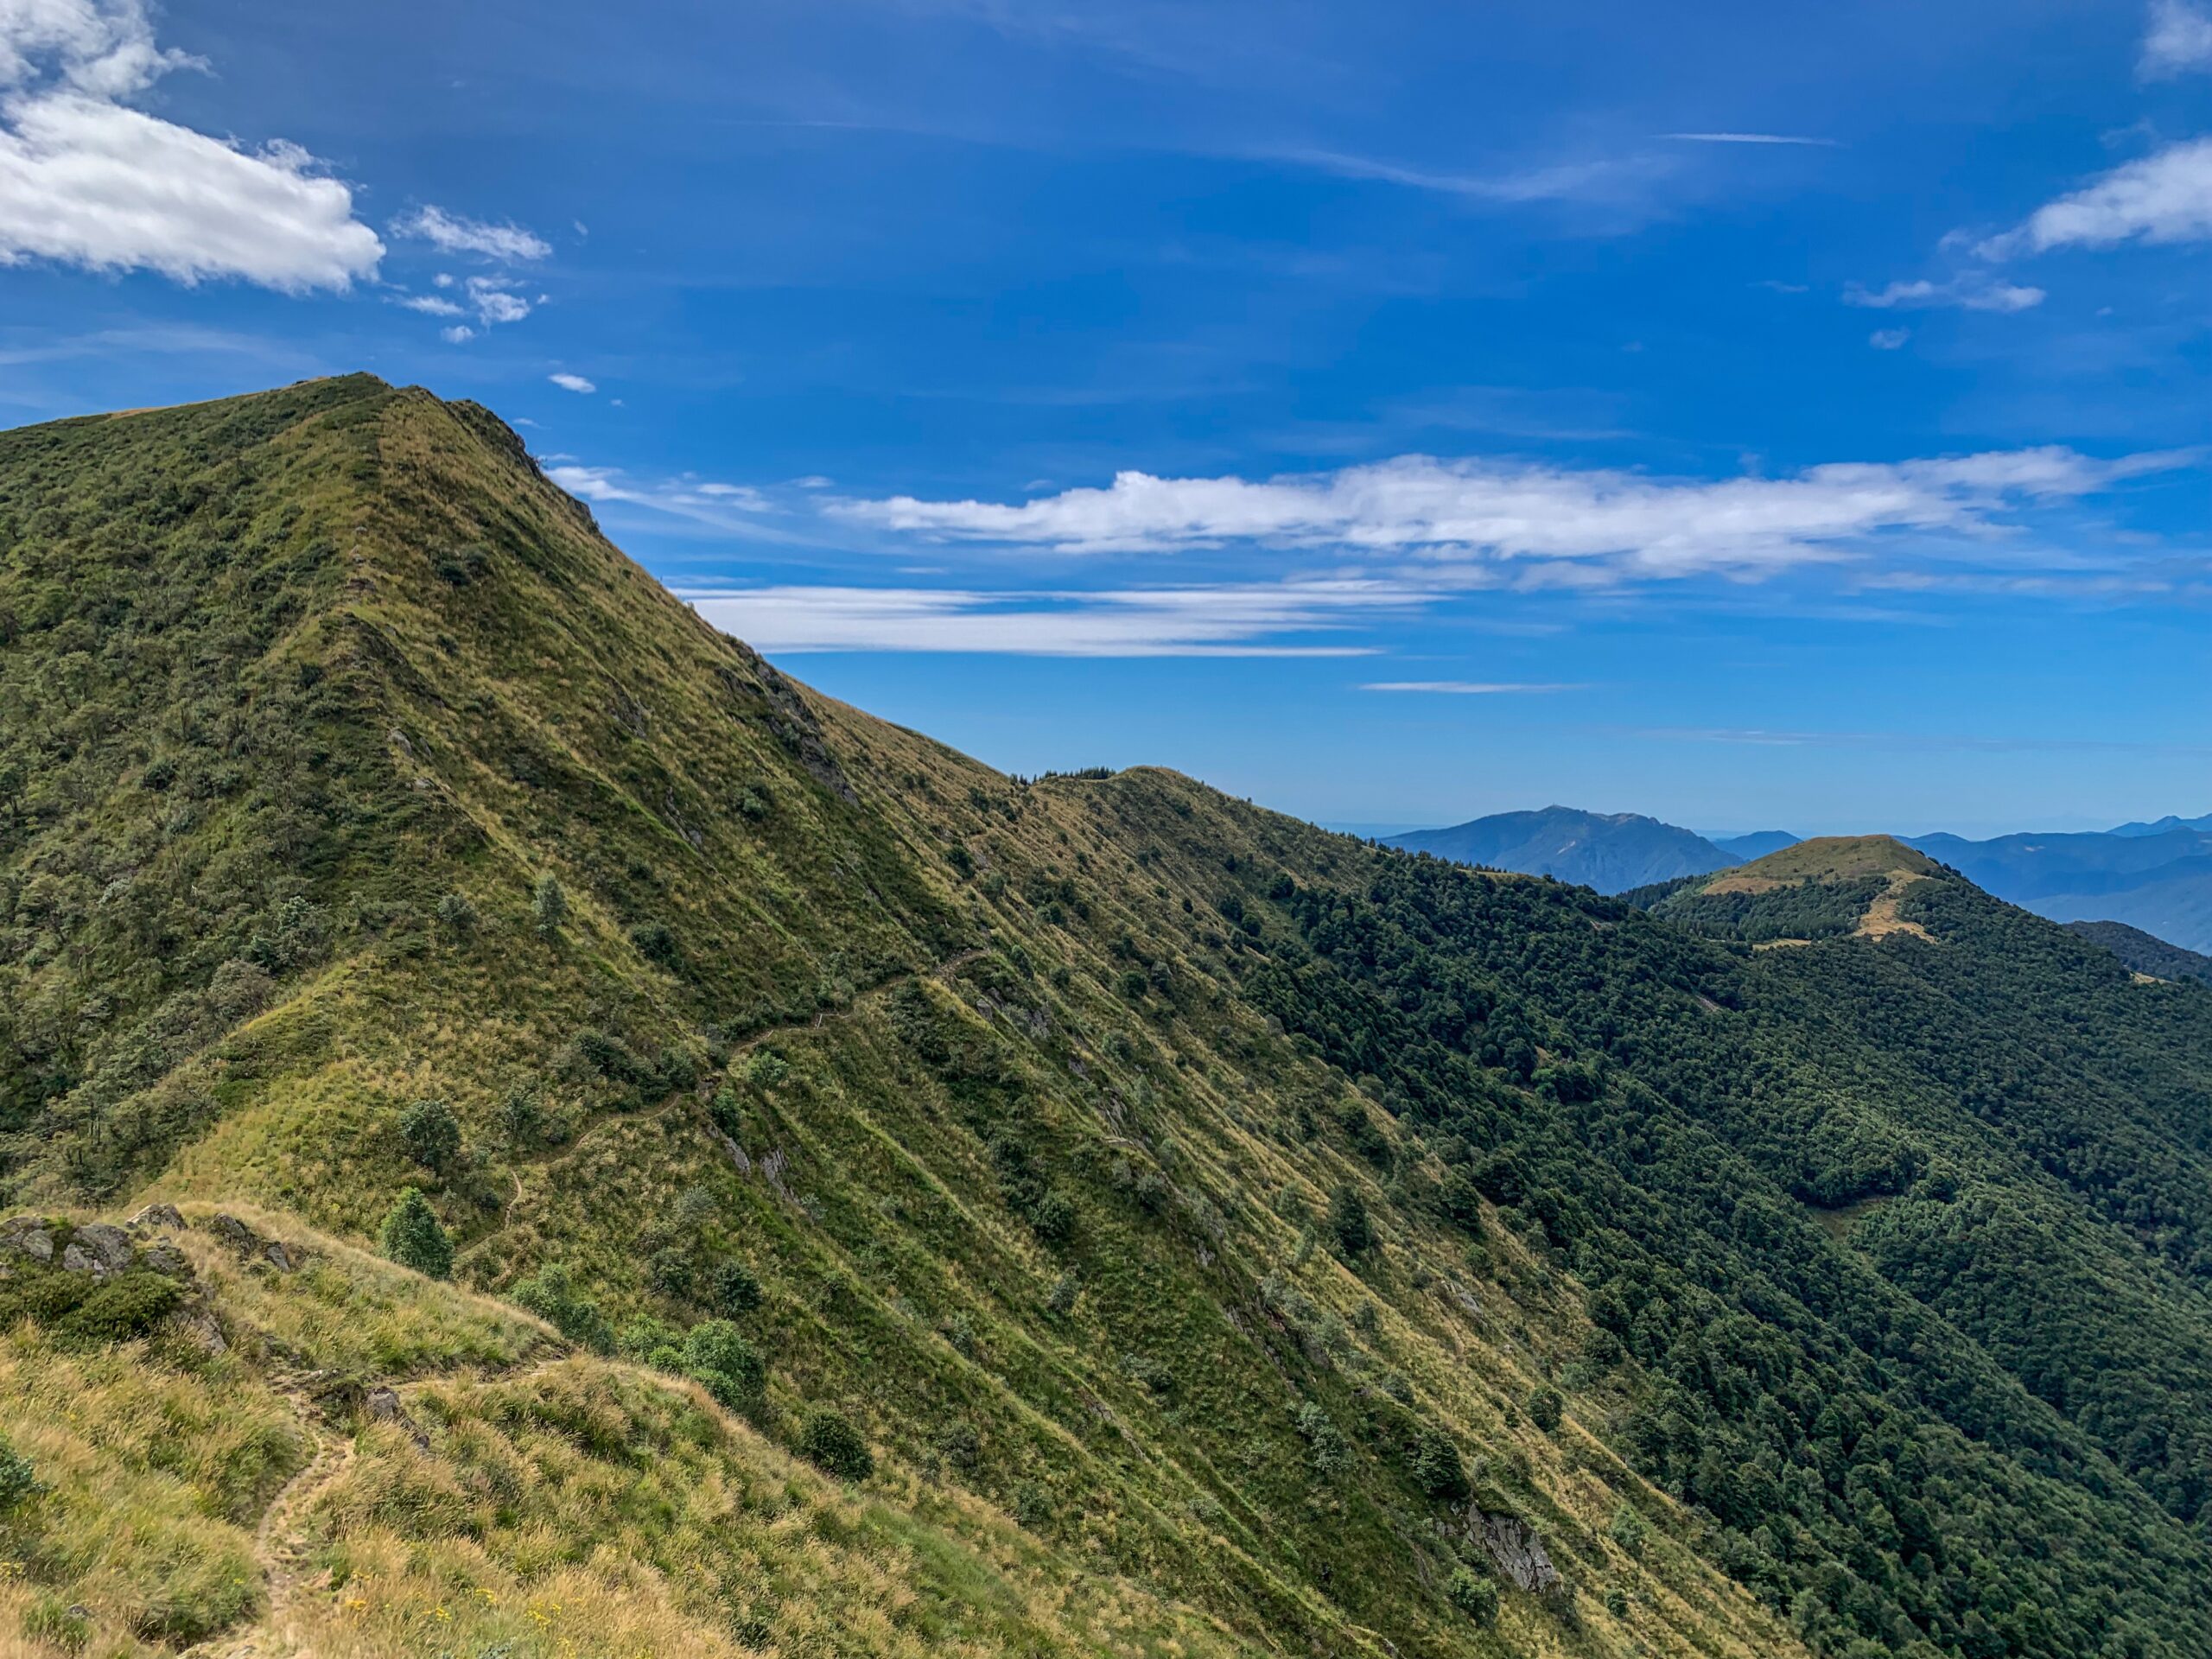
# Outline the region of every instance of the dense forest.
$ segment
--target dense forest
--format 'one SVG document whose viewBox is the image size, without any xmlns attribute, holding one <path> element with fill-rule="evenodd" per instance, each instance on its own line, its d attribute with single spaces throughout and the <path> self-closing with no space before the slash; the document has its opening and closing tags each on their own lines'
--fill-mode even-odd
<svg viewBox="0 0 2212 1659">
<path fill-rule="evenodd" d="M 0 434 L 0 1185 L 24 1220 L 0 1239 L 0 1608 L 32 1653 L 173 1651 L 213 1636 L 345 1653 L 563 1650 L 516 1608 L 591 1605 L 596 1623 L 698 1651 L 1228 1652 L 2188 1656 L 2212 1649 L 2212 987 L 2145 977 L 1894 842 L 1806 842 L 1744 868 L 1614 898 L 1332 836 L 1154 770 L 1012 779 L 812 693 L 702 623 L 607 544 L 490 412 L 353 376 L 238 400 Z M 111 1421 L 159 1402 L 176 1427 L 165 1462 Z M 177 1243 L 100 1230 L 152 1201 L 176 1205 Z M 244 1465 L 214 1402 L 229 1395 L 256 1437 Z M 88 1554 L 139 1527 L 190 1546 Z M 607 1502 L 560 1502 L 556 1469 Z"/>
</svg>

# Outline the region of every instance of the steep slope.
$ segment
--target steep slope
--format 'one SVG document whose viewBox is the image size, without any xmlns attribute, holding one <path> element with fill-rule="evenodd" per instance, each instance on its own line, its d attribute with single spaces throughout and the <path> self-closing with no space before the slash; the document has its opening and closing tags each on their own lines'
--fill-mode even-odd
<svg viewBox="0 0 2212 1659">
<path fill-rule="evenodd" d="M 2212 957 L 2173 946 L 2139 930 L 2113 921 L 2076 921 L 2065 924 L 2069 931 L 2113 952 L 2131 970 L 2167 979 L 2192 978 L 2212 982 Z"/>
<path fill-rule="evenodd" d="M 454 1280 L 543 1313 L 573 1346 L 627 1357 L 563 1393 L 446 1391 L 416 1456 L 376 1426 L 332 1427 L 378 1477 L 319 1532 L 270 1502 L 300 1442 L 220 1503 L 236 1521 L 299 1535 L 282 1610 L 237 1597 L 213 1621 L 272 1653 L 328 1641 L 348 1609 L 355 1519 L 387 1529 L 386 1579 L 430 1560 L 452 1593 L 535 1598 L 603 1541 L 580 1514 L 513 1504 L 510 1480 L 563 1439 L 609 1451 L 588 1482 L 616 1513 L 693 1517 L 650 1563 L 676 1583 L 734 1548 L 732 1576 L 698 1572 L 665 1615 L 751 1649 L 897 1650 L 951 1628 L 969 1650 L 1611 1654 L 2204 1654 L 2205 1109 L 2212 999 L 2198 986 L 2139 985 L 2105 953 L 1997 904 L 1893 842 L 1789 849 L 1726 890 L 1685 887 L 1673 925 L 1579 889 L 1371 849 L 1151 771 L 1016 781 L 805 690 L 702 624 L 613 550 L 488 413 L 356 377 L 228 403 L 0 434 L 0 1154 L 19 1207 L 258 1203 L 359 1242 L 416 1185 L 455 1247 Z M 3 1517 L 29 1652 L 69 1651 L 57 1605 L 155 1648 L 185 1638 L 131 1624 L 122 1588 L 73 1572 L 67 1542 L 120 1514 L 92 1482 L 69 1528 L 34 1504 Z M 773 1450 L 698 1408 L 684 1373 L 734 1400 L 766 1440 L 836 1453 L 839 1421 L 874 1448 L 855 1496 L 906 1549 L 760 1475 Z M 149 1358 L 41 1300 L 23 1338 L 126 1374 Z M 782 1572 L 742 1530 L 784 1514 L 855 1554 Z M 978 1553 L 1007 1573 L 1004 1594 L 963 1592 Z M 75 1452 L 9 1428 L 74 1480 Z"/>
<path fill-rule="evenodd" d="M 1737 861 L 1692 832 L 1637 814 L 1597 814 L 1554 805 L 1541 810 L 1497 814 L 1446 829 L 1415 832 L 1390 838 L 1388 844 L 1475 866 L 1553 877 L 1611 893 L 1719 868 Z"/>
</svg>

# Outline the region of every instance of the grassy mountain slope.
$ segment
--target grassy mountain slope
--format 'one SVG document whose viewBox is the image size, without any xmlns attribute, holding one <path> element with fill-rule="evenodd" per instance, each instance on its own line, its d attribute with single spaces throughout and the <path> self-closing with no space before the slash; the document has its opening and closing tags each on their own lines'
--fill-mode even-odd
<svg viewBox="0 0 2212 1659">
<path fill-rule="evenodd" d="M 558 1399 L 442 1350 L 361 1366 L 415 1389 L 449 1368 L 466 1434 L 430 1427 L 422 1471 L 380 1427 L 329 1435 L 391 1465 L 357 1510 L 390 1533 L 387 1577 L 466 1545 L 502 1605 L 595 1560 L 599 1519 L 504 1499 L 495 1469 L 555 1455 L 568 1400 L 613 1398 L 613 1441 L 662 1448 L 593 1476 L 619 1513 L 675 1511 L 670 1561 L 784 1515 L 765 1469 L 831 1409 L 873 1444 L 877 1471 L 808 1525 L 849 1552 L 727 1581 L 663 1564 L 634 1606 L 741 1646 L 812 1652 L 877 1630 L 887 1651 L 950 1617 L 978 1652 L 1234 1649 L 1418 1654 L 2203 1654 L 2206 1267 L 2197 1231 L 2212 1009 L 2202 987 L 2139 986 L 2105 954 L 1980 895 L 1902 847 L 1785 852 L 1748 887 L 1691 884 L 1649 915 L 1581 890 L 1364 848 L 1153 771 L 1020 782 L 805 690 L 700 622 L 608 546 L 486 412 L 359 377 L 216 404 L 0 434 L 0 1172 L 20 1208 L 255 1203 L 340 1239 L 369 1240 L 404 1186 L 423 1187 L 454 1244 L 456 1281 L 554 1319 L 581 1378 Z M 306 1570 L 209 1616 L 276 1646 L 335 1639 L 351 1531 L 296 1529 Z M 54 1516 L 34 1504 L 3 1518 L 29 1624 L 60 1594 L 135 1630 L 126 1596 L 73 1578 Z M 721 1317 L 766 1363 L 743 1430 L 705 1414 L 680 1377 L 699 1328 Z M 171 1359 L 34 1318 L 17 1342 L 154 1388 Z M 431 1333 L 480 1306 L 418 1288 Z M 221 1499 L 243 1525 L 282 1473 Z M 1529 1591 L 1531 1536 L 1566 1586 Z M 272 1311 L 300 1291 L 281 1271 L 255 1292 Z"/>
</svg>

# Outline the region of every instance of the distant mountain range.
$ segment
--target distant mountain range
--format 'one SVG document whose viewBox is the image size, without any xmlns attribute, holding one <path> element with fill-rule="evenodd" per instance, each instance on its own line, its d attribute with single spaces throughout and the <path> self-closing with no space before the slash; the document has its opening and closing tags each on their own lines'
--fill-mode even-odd
<svg viewBox="0 0 2212 1659">
<path fill-rule="evenodd" d="M 1977 841 L 1945 833 L 1902 838 L 1999 897 L 2060 922 L 2112 920 L 2187 950 L 2212 953 L 2212 815 L 2190 819 L 2171 815 L 2152 822 L 2124 823 L 2107 832 L 2008 836 Z M 1597 814 L 1554 805 L 1540 810 L 1497 814 L 1446 829 L 1414 831 L 1386 838 L 1390 844 L 1468 863 L 1554 877 L 1611 893 L 1705 874 L 1764 856 L 1800 839 L 1779 830 L 1714 839 L 1637 813 Z"/>
</svg>

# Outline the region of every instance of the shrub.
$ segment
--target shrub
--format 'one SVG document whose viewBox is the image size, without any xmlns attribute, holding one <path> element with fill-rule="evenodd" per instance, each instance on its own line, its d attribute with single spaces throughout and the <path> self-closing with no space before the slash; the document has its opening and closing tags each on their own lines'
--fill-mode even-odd
<svg viewBox="0 0 2212 1659">
<path fill-rule="evenodd" d="M 568 905 L 564 891 L 556 879 L 549 873 L 539 877 L 533 889 L 532 907 L 534 925 L 542 937 L 552 939 L 560 934 L 568 915 Z"/>
<path fill-rule="evenodd" d="M 1314 1472 L 1324 1479 L 1334 1480 L 1350 1467 L 1351 1454 L 1349 1442 L 1330 1417 L 1319 1405 L 1310 1402 L 1301 1404 L 1297 1417 L 1297 1430 L 1307 1444 L 1308 1461 Z"/>
<path fill-rule="evenodd" d="M 1374 1240 L 1367 1210 L 1357 1191 L 1348 1184 L 1340 1184 L 1332 1194 L 1328 1220 L 1329 1228 L 1342 1251 L 1348 1255 L 1357 1255 L 1370 1249 Z"/>
<path fill-rule="evenodd" d="M 4 1437 L 0 1437 L 0 1515 L 4 1515 L 22 1506 L 44 1490 L 30 1462 L 16 1451 Z"/>
<path fill-rule="evenodd" d="M 683 1370 L 701 1382 L 720 1403 L 733 1410 L 750 1410 L 758 1405 L 765 1394 L 766 1371 L 760 1355 L 734 1323 L 725 1319 L 709 1319 L 693 1327 L 685 1339 L 683 1353 Z"/>
<path fill-rule="evenodd" d="M 1554 1432 L 1560 1425 L 1563 1407 L 1563 1401 L 1558 1390 L 1547 1384 L 1538 1386 L 1531 1391 L 1525 1404 L 1529 1416 L 1539 1427 L 1548 1433 Z"/>
<path fill-rule="evenodd" d="M 1031 1227 L 1040 1239 L 1048 1243 L 1064 1243 L 1073 1236 L 1079 1214 L 1075 1205 L 1065 1193 L 1053 1190 L 1046 1192 L 1031 1209 L 1028 1217 Z"/>
<path fill-rule="evenodd" d="M 544 1122 L 543 1108 L 536 1096 L 526 1090 L 518 1089 L 510 1093 L 501 1109 L 502 1126 L 510 1141 L 518 1146 L 525 1145 L 537 1139 L 543 1131 Z"/>
<path fill-rule="evenodd" d="M 798 1452 L 831 1474 L 850 1480 L 863 1480 L 874 1472 L 874 1457 L 865 1440 L 843 1416 L 829 1408 L 815 1408 L 807 1411 L 801 1426 L 797 1447 Z"/>
<path fill-rule="evenodd" d="M 715 1270 L 712 1285 L 715 1305 L 728 1316 L 751 1313 L 760 1306 L 764 1298 L 760 1283 L 752 1270 L 742 1262 L 729 1260 L 720 1263 Z"/>
<path fill-rule="evenodd" d="M 442 897 L 436 906 L 435 914 L 439 925 L 457 937 L 465 938 L 474 933 L 479 926 L 480 918 L 476 908 L 466 894 L 451 891 Z"/>
<path fill-rule="evenodd" d="M 1629 1609 L 1628 1598 L 1624 1591 L 1618 1586 L 1610 1586 L 1604 1593 L 1603 1603 L 1607 1613 L 1616 1618 L 1626 1618 Z"/>
<path fill-rule="evenodd" d="M 1495 1585 L 1464 1567 L 1455 1568 L 1447 1581 L 1446 1593 L 1451 1604 L 1478 1626 L 1487 1628 L 1494 1624 L 1498 1616 L 1499 1600 Z"/>
<path fill-rule="evenodd" d="M 1057 1315 L 1065 1315 L 1071 1312 L 1076 1305 L 1079 1290 L 1079 1281 L 1075 1271 L 1070 1270 L 1060 1274 L 1048 1292 L 1045 1305 L 1048 1311 Z"/>
<path fill-rule="evenodd" d="M 89 1344 L 119 1343 L 146 1336 L 170 1315 L 183 1298 L 182 1287 L 175 1281 L 162 1274 L 131 1270 L 96 1286 L 71 1310 L 54 1323 L 57 1336 Z"/>
<path fill-rule="evenodd" d="M 1449 1436 L 1433 1427 L 1425 1427 L 1418 1430 L 1409 1448 L 1408 1468 L 1419 1487 L 1432 1498 L 1456 1503 L 1470 1497 L 1471 1489 L 1458 1449 Z"/>
<path fill-rule="evenodd" d="M 677 963 L 679 953 L 674 934 L 663 924 L 648 922 L 630 929 L 630 938 L 633 946 L 645 959 L 663 967 L 673 969 Z"/>
<path fill-rule="evenodd" d="M 551 1324 L 567 1338 L 601 1353 L 613 1351 L 614 1342 L 613 1329 L 595 1302 L 576 1291 L 569 1268 L 562 1263 L 550 1263 L 531 1276 L 516 1283 L 510 1294 L 516 1303 Z"/>
<path fill-rule="evenodd" d="M 787 1079 L 790 1069 L 788 1064 L 772 1051 L 763 1049 L 755 1052 L 747 1062 L 747 1080 L 756 1089 L 765 1092 L 777 1088 Z"/>
<path fill-rule="evenodd" d="M 964 1420 L 956 1420 L 944 1426 L 936 1438 L 936 1448 L 948 1464 L 963 1470 L 973 1470 L 980 1461 L 981 1453 L 980 1440 L 974 1427 Z"/>
<path fill-rule="evenodd" d="M 1640 1558 L 1648 1542 L 1649 1533 L 1649 1524 L 1637 1510 L 1624 1502 L 1616 1508 L 1607 1528 L 1608 1535 L 1616 1545 L 1632 1558 Z"/>
<path fill-rule="evenodd" d="M 400 1136 L 408 1155 L 419 1165 L 434 1171 L 445 1171 L 458 1156 L 461 1147 L 461 1128 L 455 1115 L 442 1099 L 428 1098 L 413 1103 L 403 1115 L 400 1124 Z"/>
<path fill-rule="evenodd" d="M 394 1262 L 433 1278 L 442 1279 L 450 1274 L 454 1254 L 452 1244 L 425 1196 L 416 1187 L 407 1187 L 385 1218 L 381 1230 L 382 1251 Z"/>
<path fill-rule="evenodd" d="M 648 1274 L 655 1287 L 664 1294 L 675 1298 L 683 1298 L 690 1294 L 696 1281 L 696 1267 L 690 1252 L 682 1245 L 672 1245 L 656 1251 L 648 1261 Z"/>
<path fill-rule="evenodd" d="M 1125 971 L 1122 977 L 1121 984 L 1122 994 L 1127 1000 L 1133 1001 L 1142 1001 L 1149 988 L 1149 981 L 1141 970 L 1134 968 Z"/>
</svg>

